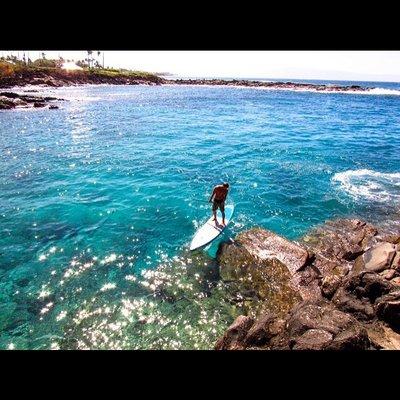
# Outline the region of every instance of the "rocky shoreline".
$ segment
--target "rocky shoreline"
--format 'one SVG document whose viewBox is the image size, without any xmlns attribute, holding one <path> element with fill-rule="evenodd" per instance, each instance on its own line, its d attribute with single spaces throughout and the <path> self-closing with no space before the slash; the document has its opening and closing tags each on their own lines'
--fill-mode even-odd
<svg viewBox="0 0 400 400">
<path fill-rule="evenodd" d="M 268 82 L 237 80 L 207 79 L 167 80 L 159 77 L 151 78 L 139 79 L 131 77 L 112 77 L 93 75 L 73 75 L 69 78 L 64 75 L 58 76 L 42 75 L 36 76 L 21 76 L 8 79 L 4 78 L 0 80 L 0 88 L 8 88 L 40 85 L 47 87 L 58 87 L 75 85 L 96 84 L 137 85 L 198 85 L 240 87 L 248 87 L 265 88 L 285 90 L 309 90 L 319 92 L 343 92 L 354 91 L 363 92 L 372 89 L 355 85 L 349 86 L 304 84 L 303 83 L 283 82 Z M 51 97 L 43 97 L 28 95 L 22 95 L 12 92 L 5 92 L 0 92 L 0 110 L 6 110 L 18 108 L 41 107 L 45 107 L 48 102 L 62 99 Z M 57 109 L 58 105 L 50 105 L 49 109 Z"/>
<path fill-rule="evenodd" d="M 400 232 L 389 232 L 357 219 L 338 219 L 319 227 L 295 243 L 264 229 L 256 228 L 239 234 L 233 242 L 220 244 L 217 256 L 221 279 L 227 283 L 233 299 L 243 307 L 243 315 L 239 316 L 215 345 L 215 349 L 224 350 L 262 349 L 305 350 L 341 350 L 400 349 Z"/>
<path fill-rule="evenodd" d="M 176 80 L 168 80 L 167 82 L 171 84 L 182 85 L 201 85 L 224 86 L 247 87 L 265 88 L 287 90 L 308 90 L 322 92 L 346 92 L 351 91 L 364 92 L 373 88 L 364 87 L 357 85 L 342 86 L 338 85 L 313 84 L 309 83 L 281 82 L 269 82 L 250 80 L 240 80 L 232 79 L 234 80 L 214 79 L 178 79 Z"/>
<path fill-rule="evenodd" d="M 38 85 L 52 87 L 72 86 L 90 84 L 136 85 L 194 85 L 223 86 L 244 87 L 263 88 L 287 90 L 309 90 L 319 92 L 362 92 L 370 90 L 372 88 L 355 85 L 344 86 L 331 84 L 319 84 L 287 82 L 269 82 L 252 80 L 234 79 L 229 80 L 223 79 L 166 79 L 160 76 L 149 74 L 138 76 L 124 74 L 116 75 L 107 75 L 94 72 L 93 73 L 86 71 L 69 73 L 62 70 L 49 72 L 47 71 L 37 71 L 23 70 L 17 74 L 7 77 L 0 77 L 0 88 L 8 88 Z"/>
<path fill-rule="evenodd" d="M 49 109 L 57 109 L 60 107 L 52 102 L 65 101 L 65 99 L 47 96 L 28 95 L 11 92 L 0 92 L 0 110 L 6 110 L 18 108 L 42 108 L 47 106 L 45 105 L 49 105 Z"/>
<path fill-rule="evenodd" d="M 11 76 L 5 77 L 0 77 L 0 88 L 8 88 L 39 85 L 42 86 L 53 87 L 72 86 L 90 84 L 103 84 L 126 85 L 157 85 L 162 83 L 166 80 L 155 75 L 149 74 L 141 76 L 130 76 L 126 74 L 112 75 L 101 74 L 96 72 L 80 71 L 69 72 L 62 70 L 47 71 L 29 70 L 25 69 Z"/>
</svg>

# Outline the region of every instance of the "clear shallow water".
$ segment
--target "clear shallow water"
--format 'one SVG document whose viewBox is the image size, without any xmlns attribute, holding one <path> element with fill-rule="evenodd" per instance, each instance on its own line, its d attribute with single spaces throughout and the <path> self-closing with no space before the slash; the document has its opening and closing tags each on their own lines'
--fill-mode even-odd
<svg viewBox="0 0 400 400">
<path fill-rule="evenodd" d="M 36 109 L 0 111 L 0 348 L 209 348 L 239 311 L 227 302 L 223 286 L 218 280 L 212 258 L 218 245 L 218 240 L 205 252 L 194 256 L 186 253 L 195 229 L 209 218 L 208 196 L 213 185 L 225 179 L 231 183 L 230 201 L 236 205 L 233 221 L 220 241 L 256 224 L 295 240 L 316 224 L 335 217 L 355 216 L 374 221 L 398 221 L 400 192 L 400 98 L 391 91 L 400 91 L 400 84 L 366 84 L 384 89 L 386 94 L 336 94 L 216 87 L 151 87 L 93 86 L 44 90 L 71 101 L 61 103 L 61 110 Z"/>
</svg>

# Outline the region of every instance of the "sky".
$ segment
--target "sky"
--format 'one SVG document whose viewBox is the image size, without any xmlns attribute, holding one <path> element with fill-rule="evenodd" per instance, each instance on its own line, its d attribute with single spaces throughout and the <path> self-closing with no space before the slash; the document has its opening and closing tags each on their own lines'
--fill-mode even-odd
<svg viewBox="0 0 400 400">
<path fill-rule="evenodd" d="M 102 64 L 103 53 L 106 66 L 154 72 L 166 72 L 183 77 L 221 77 L 248 78 L 345 80 L 362 81 L 379 81 L 400 82 L 400 51 L 105 51 L 101 54 L 99 60 Z M 47 58 L 58 58 L 59 55 L 66 59 L 84 59 L 87 53 L 83 51 L 44 51 Z M 42 51 L 28 51 L 30 59 L 35 59 L 39 57 Z M 9 51 L 0 51 L 0 54 L 7 55 Z M 23 52 L 19 51 L 21 57 Z"/>
</svg>

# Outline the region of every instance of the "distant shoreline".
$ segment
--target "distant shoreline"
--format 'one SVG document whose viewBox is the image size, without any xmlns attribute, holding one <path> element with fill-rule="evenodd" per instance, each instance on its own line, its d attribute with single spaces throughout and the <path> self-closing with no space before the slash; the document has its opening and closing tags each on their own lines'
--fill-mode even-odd
<svg viewBox="0 0 400 400">
<path fill-rule="evenodd" d="M 236 79 L 227 80 L 221 79 L 176 79 L 174 80 L 168 80 L 168 84 L 177 85 L 196 85 L 219 86 L 249 87 L 256 88 L 284 89 L 295 90 L 311 90 L 319 92 L 364 92 L 373 88 L 369 87 L 365 87 L 358 85 L 350 85 L 346 86 L 331 84 L 323 84 L 301 83 L 286 81 L 287 82 L 279 81 L 275 82 L 268 81 L 264 81 Z"/>
<path fill-rule="evenodd" d="M 142 72 L 124 72 L 101 70 L 91 70 L 69 71 L 57 68 L 31 69 L 27 68 L 20 70 L 9 76 L 0 76 L 0 89 L 7 89 L 28 86 L 58 87 L 84 85 L 89 84 L 133 85 L 189 85 L 226 86 L 260 88 L 300 90 L 310 90 L 318 92 L 364 92 L 373 88 L 354 84 L 350 85 L 308 83 L 304 83 L 288 81 L 269 81 L 238 79 L 223 79 L 219 78 L 205 79 L 200 78 L 192 79 L 181 78 L 177 79 L 166 78 L 154 74 Z"/>
<path fill-rule="evenodd" d="M 44 107 L 50 99 L 34 95 L 25 95 L 4 91 L 4 89 L 19 91 L 24 87 L 49 87 L 54 88 L 91 85 L 121 85 L 174 86 L 206 86 L 248 88 L 278 90 L 307 91 L 318 93 L 367 93 L 374 87 L 369 87 L 357 85 L 320 84 L 314 83 L 305 83 L 286 81 L 264 81 L 240 79 L 166 79 L 150 73 L 129 71 L 125 72 L 102 70 L 67 71 L 60 69 L 23 69 L 9 76 L 0 76 L 0 95 L 0 110 L 8 109 L 34 107 Z M 31 89 L 23 92 L 38 92 Z M 50 108 L 59 108 L 54 105 Z"/>
</svg>

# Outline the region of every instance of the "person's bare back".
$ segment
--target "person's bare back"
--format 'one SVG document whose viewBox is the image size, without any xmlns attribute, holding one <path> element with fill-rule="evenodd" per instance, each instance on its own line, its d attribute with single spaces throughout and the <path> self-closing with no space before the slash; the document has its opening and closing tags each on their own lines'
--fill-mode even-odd
<svg viewBox="0 0 400 400">
<path fill-rule="evenodd" d="M 225 212 L 224 206 L 225 208 L 225 202 L 228 192 L 229 188 L 229 184 L 227 183 L 223 183 L 225 184 L 215 186 L 211 195 L 209 202 L 213 202 L 213 206 L 212 209 L 216 225 L 218 225 L 216 214 L 218 207 L 221 211 L 222 215 L 222 224 L 225 225 Z"/>
<path fill-rule="evenodd" d="M 216 185 L 213 192 L 214 194 L 214 200 L 219 200 L 217 201 L 225 200 L 228 192 L 228 188 L 222 185 Z"/>
</svg>

